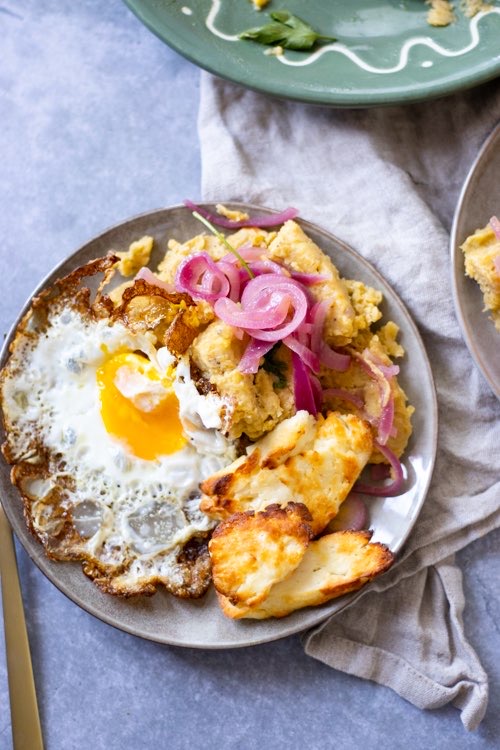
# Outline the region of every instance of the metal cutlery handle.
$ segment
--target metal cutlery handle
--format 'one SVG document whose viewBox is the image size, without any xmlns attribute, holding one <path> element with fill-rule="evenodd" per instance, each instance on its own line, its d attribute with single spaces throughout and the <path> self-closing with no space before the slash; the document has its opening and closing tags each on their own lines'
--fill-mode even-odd
<svg viewBox="0 0 500 750">
<path fill-rule="evenodd" d="M 0 566 L 6 650 L 14 750 L 44 750 L 28 639 L 20 587 L 12 533 L 3 509 L 0 503 Z"/>
</svg>

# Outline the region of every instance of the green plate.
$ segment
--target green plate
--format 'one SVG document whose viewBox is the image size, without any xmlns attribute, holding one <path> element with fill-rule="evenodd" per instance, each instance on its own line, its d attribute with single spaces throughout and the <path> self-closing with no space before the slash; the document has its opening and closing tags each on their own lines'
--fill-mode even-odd
<svg viewBox="0 0 500 750">
<path fill-rule="evenodd" d="M 373 0 L 317 0 L 311 3 L 300 0 L 272 0 L 263 12 L 256 12 L 249 0 L 125 0 L 126 4 L 150 29 L 175 50 L 202 67 L 218 75 L 257 90 L 277 96 L 318 104 L 349 107 L 409 102 L 443 95 L 478 84 L 500 74 L 500 0 L 493 0 L 489 11 L 480 13 L 468 20 L 457 6 L 455 22 L 447 27 L 431 28 L 426 21 L 428 7 L 423 0 L 380 2 Z M 268 21 L 267 12 L 284 8 L 305 19 L 321 34 L 334 37 L 339 41 L 310 52 L 287 51 L 281 58 L 265 54 L 266 47 L 236 38 L 239 32 Z"/>
</svg>

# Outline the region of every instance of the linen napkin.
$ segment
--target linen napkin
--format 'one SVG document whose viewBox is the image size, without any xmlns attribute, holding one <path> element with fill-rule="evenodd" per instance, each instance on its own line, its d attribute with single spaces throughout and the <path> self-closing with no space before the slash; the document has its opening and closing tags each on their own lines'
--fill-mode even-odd
<svg viewBox="0 0 500 750">
<path fill-rule="evenodd" d="M 375 265 L 404 300 L 423 337 L 430 358 L 437 390 L 440 422 L 436 465 L 431 486 L 420 517 L 395 566 L 355 602 L 304 637 L 305 652 L 337 669 L 386 685 L 419 708 L 435 708 L 451 702 L 460 709 L 465 728 L 475 729 L 485 714 L 488 697 L 488 679 L 462 628 L 464 597 L 460 571 L 454 563 L 454 552 L 500 525 L 499 462 L 492 449 L 500 444 L 500 405 L 471 361 L 454 314 L 450 284 L 449 229 L 461 185 L 482 142 L 500 119 L 500 90 L 496 82 L 463 94 L 417 105 L 367 110 L 333 110 L 272 99 L 202 73 L 199 131 L 201 145 L 203 198 L 210 201 L 239 200 L 280 208 L 296 205 L 302 217 L 317 223 L 351 245 Z"/>
</svg>

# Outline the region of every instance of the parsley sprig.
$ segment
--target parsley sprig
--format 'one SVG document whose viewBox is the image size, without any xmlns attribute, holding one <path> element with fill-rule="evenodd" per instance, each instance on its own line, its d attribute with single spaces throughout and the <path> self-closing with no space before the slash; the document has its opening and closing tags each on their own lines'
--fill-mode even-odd
<svg viewBox="0 0 500 750">
<path fill-rule="evenodd" d="M 191 215 L 207 227 L 213 235 L 217 237 L 225 246 L 237 259 L 248 274 L 250 278 L 254 278 L 254 274 L 247 263 L 240 254 L 227 240 L 223 233 L 216 229 L 212 223 L 207 219 L 199 214 L 197 211 L 193 211 Z"/>
<path fill-rule="evenodd" d="M 336 38 L 320 35 L 307 23 L 298 17 L 286 11 L 274 11 L 270 15 L 273 22 L 262 26 L 246 30 L 239 35 L 239 39 L 251 40 L 266 45 L 278 45 L 291 50 L 309 50 L 318 42 L 334 42 Z"/>
</svg>

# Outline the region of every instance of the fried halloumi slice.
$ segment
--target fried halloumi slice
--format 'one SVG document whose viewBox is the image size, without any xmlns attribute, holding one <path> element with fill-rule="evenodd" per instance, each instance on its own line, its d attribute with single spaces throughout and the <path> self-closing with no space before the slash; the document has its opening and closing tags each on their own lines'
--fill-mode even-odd
<svg viewBox="0 0 500 750">
<path fill-rule="evenodd" d="M 356 590 L 390 567 L 394 559 L 393 553 L 381 543 L 370 543 L 372 531 L 339 531 L 322 537 L 309 545 L 299 566 L 285 579 L 273 586 L 267 598 L 261 603 L 252 607 L 234 603 L 222 594 L 218 594 L 221 607 L 225 615 L 234 619 L 242 618 L 263 619 L 271 617 L 283 617 L 298 609 L 320 605 L 332 599 Z"/>
<path fill-rule="evenodd" d="M 320 415 L 317 419 L 305 411 L 299 411 L 292 417 L 283 421 L 270 433 L 254 444 L 249 454 L 240 458 L 204 481 L 200 486 L 203 494 L 200 506 L 201 510 L 216 519 L 223 520 L 235 513 L 250 510 L 262 510 L 274 502 L 282 506 L 290 502 L 301 502 L 307 507 L 312 517 L 311 525 L 315 536 L 320 533 L 334 517 L 369 458 L 373 444 L 370 426 L 357 416 L 332 412 L 325 418 Z"/>
<path fill-rule="evenodd" d="M 304 505 L 290 502 L 284 509 L 277 505 L 270 505 L 265 511 L 256 513 L 252 511 L 234 514 L 216 528 L 209 543 L 213 580 L 216 590 L 234 604 L 254 607 L 266 598 L 272 586 L 285 578 L 300 564 L 312 536 L 309 513 Z"/>
</svg>

